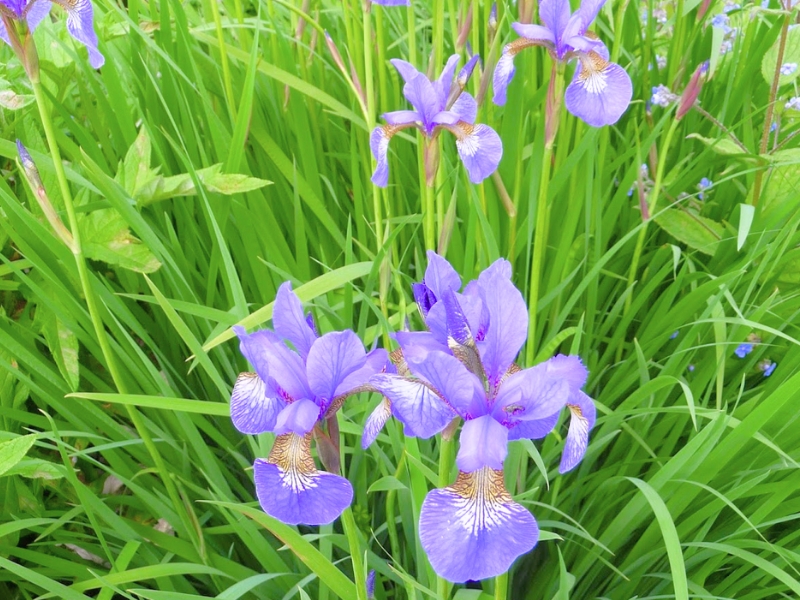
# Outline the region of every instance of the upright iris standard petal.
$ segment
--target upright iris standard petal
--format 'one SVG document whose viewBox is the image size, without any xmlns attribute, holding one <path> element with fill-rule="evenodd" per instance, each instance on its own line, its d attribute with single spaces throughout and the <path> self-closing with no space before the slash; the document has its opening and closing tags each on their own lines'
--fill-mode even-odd
<svg viewBox="0 0 800 600">
<path fill-rule="evenodd" d="M 441 108 L 437 93 L 433 85 L 424 74 L 420 73 L 407 82 L 403 89 L 403 93 L 406 98 L 415 108 L 421 119 L 426 135 L 431 135 L 435 125 L 434 120 L 436 116 L 441 110 Z"/>
<path fill-rule="evenodd" d="M 435 300 L 441 299 L 444 294 L 445 290 L 457 291 L 461 286 L 461 278 L 449 262 L 444 258 L 433 251 L 427 250 L 428 265 L 424 277 L 424 283 L 434 295 Z"/>
<path fill-rule="evenodd" d="M 538 42 L 544 45 L 555 44 L 556 40 L 553 32 L 547 27 L 541 26 L 541 25 L 517 23 L 512 23 L 512 27 L 519 36 L 528 40 Z"/>
<path fill-rule="evenodd" d="M 484 579 L 505 573 L 517 557 L 531 550 L 538 540 L 538 528 L 531 513 L 513 500 L 505 488 L 502 471 L 484 468 L 470 473 L 460 473 L 454 485 L 443 489 L 435 489 L 428 493 L 421 508 L 419 526 L 421 543 L 437 575 L 453 582 Z"/>
<path fill-rule="evenodd" d="M 497 133 L 489 126 L 482 124 L 474 125 L 460 120 L 453 129 L 456 136 L 456 144 L 459 156 L 467 170 L 471 183 L 480 183 L 496 170 L 502 157 L 503 151 L 502 141 Z"/>
<path fill-rule="evenodd" d="M 278 414 L 285 407 L 285 402 L 279 398 L 268 397 L 266 384 L 256 373 L 241 373 L 237 379 L 231 395 L 230 408 L 231 419 L 235 427 L 241 432 L 247 434 L 258 434 L 273 430 Z"/>
<path fill-rule="evenodd" d="M 504 461 L 507 455 L 508 429 L 497 421 L 489 414 L 478 418 L 466 421 L 461 432 L 459 449 L 456 460 L 459 471 L 466 472 L 472 472 L 486 467 L 490 469 L 502 471 Z"/>
<path fill-rule="evenodd" d="M 626 71 L 617 64 L 608 62 L 596 52 L 592 51 L 582 57 L 572 81 L 565 91 L 565 106 L 573 114 L 592 126 L 599 127 L 616 123 L 627 109 L 632 97 L 632 82 Z"/>
<path fill-rule="evenodd" d="M 276 419 L 274 430 L 277 435 L 292 433 L 299 435 L 304 435 L 312 429 L 318 420 L 320 415 L 320 408 L 314 401 L 307 399 L 302 399 L 291 403 L 281 410 Z"/>
<path fill-rule="evenodd" d="M 277 437 L 268 460 L 256 459 L 254 467 L 254 476 L 257 496 L 264 511 L 271 516 L 287 524 L 323 525 L 333 522 L 352 501 L 353 493 L 351 484 L 346 478 L 316 470 L 310 451 L 310 434 L 302 435 L 288 433 Z"/>
<path fill-rule="evenodd" d="M 291 343 L 301 356 L 305 359 L 312 345 L 317 337 L 304 315 L 301 302 L 292 289 L 291 283 L 287 281 L 279 287 L 274 304 L 273 315 L 274 330 L 277 334 Z"/>
<path fill-rule="evenodd" d="M 568 405 L 570 412 L 570 425 L 559 469 L 562 474 L 572 470 L 582 460 L 587 448 L 590 431 L 594 425 L 596 418 L 596 409 L 592 400 L 584 392 L 579 391 L 570 398 Z"/>
<path fill-rule="evenodd" d="M 98 50 L 98 40 L 94 28 L 93 9 L 90 0 L 55 0 L 67 13 L 67 29 L 71 36 L 87 48 L 89 55 L 89 61 L 92 67 L 96 69 L 102 67 L 105 61 L 104 57 Z"/>
<path fill-rule="evenodd" d="M 337 396 L 337 388 L 352 373 L 363 367 L 366 361 L 366 352 L 359 338 L 350 330 L 328 333 L 317 339 L 309 352 L 307 363 L 307 376 L 310 388 L 317 397 L 329 402 Z"/>
<path fill-rule="evenodd" d="M 491 386 L 496 386 L 508 369 L 524 343 L 527 336 L 527 326 L 528 316 L 526 304 L 519 291 L 510 280 L 510 264 L 502 259 L 480 274 L 478 281 L 482 300 L 489 313 L 489 327 L 486 334 L 482 354 L 484 367 Z"/>
<path fill-rule="evenodd" d="M 433 84 L 436 91 L 440 99 L 446 99 L 449 95 L 456 68 L 460 58 L 458 54 L 454 54 L 449 58 L 438 79 Z M 441 111 L 444 107 L 440 107 Z"/>
<path fill-rule="evenodd" d="M 386 374 L 374 375 L 370 380 L 370 384 L 378 390 L 391 401 L 391 407 L 393 414 L 406 426 L 406 434 L 426 439 L 443 430 L 456 414 L 426 383 L 403 376 Z"/>
<path fill-rule="evenodd" d="M 52 5 L 49 0 L 36 0 L 27 7 L 26 20 L 29 29 L 32 33 L 41 22 L 50 12 Z"/>
<path fill-rule="evenodd" d="M 543 23 L 552 33 L 557 46 L 570 20 L 571 10 L 569 0 L 541 0 L 539 4 L 539 15 Z M 559 52 L 559 58 L 563 57 L 563 53 Z"/>
<path fill-rule="evenodd" d="M 401 59 L 391 59 L 390 61 L 403 79 L 406 84 L 421 73 L 410 63 Z"/>
<path fill-rule="evenodd" d="M 234 326 L 233 329 L 240 341 L 240 350 L 243 356 L 252 364 L 262 381 L 267 382 L 270 376 L 269 361 L 269 357 L 272 352 L 272 346 L 280 341 L 278 337 L 268 330 L 263 330 L 257 331 L 252 334 L 247 334 L 245 328 L 238 326 Z"/>
<path fill-rule="evenodd" d="M 434 351 L 428 352 L 418 347 L 411 347 L 406 351 L 405 356 L 408 366 L 412 373 L 428 382 L 441 396 L 440 402 L 444 402 L 461 416 L 467 419 L 485 414 L 486 410 L 483 390 L 477 378 L 455 357 L 440 351 Z"/>
<path fill-rule="evenodd" d="M 462 121 L 471 124 L 475 122 L 477 116 L 478 106 L 476 100 L 468 92 L 462 92 L 449 111 L 455 116 L 455 123 Z"/>
</svg>

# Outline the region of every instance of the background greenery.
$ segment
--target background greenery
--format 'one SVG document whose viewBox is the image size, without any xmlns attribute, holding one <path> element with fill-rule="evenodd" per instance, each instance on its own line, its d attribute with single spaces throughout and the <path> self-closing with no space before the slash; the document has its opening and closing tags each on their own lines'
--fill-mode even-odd
<svg viewBox="0 0 800 600">
<path fill-rule="evenodd" d="M 423 67 L 433 52 L 435 72 L 455 49 L 464 9 L 472 5 L 472 27 L 465 38 L 486 60 L 509 41 L 518 7 L 501 4 L 496 42 L 487 25 L 491 2 L 444 0 L 363 12 L 361 0 L 174 1 L 94 2 L 105 67 L 94 72 L 65 31 L 60 9 L 36 31 L 44 82 L 76 202 L 93 286 L 125 385 L 122 394 L 109 375 L 80 287 L 74 259 L 48 226 L 16 163 L 15 137 L 27 143 L 56 209 L 64 208 L 24 71 L 7 46 L 0 49 L 0 211 L 0 291 L 0 597 L 76 599 L 353 598 L 352 568 L 341 525 L 295 529 L 270 520 L 254 503 L 251 464 L 271 447 L 270 435 L 242 436 L 227 418 L 227 401 L 237 374 L 247 368 L 229 331 L 231 324 L 268 325 L 275 288 L 288 278 L 312 308 L 322 332 L 351 326 L 370 343 L 381 343 L 408 318 L 418 327 L 409 289 L 425 268 L 423 205 L 436 215 L 437 244 L 467 280 L 501 255 L 513 261 L 517 286 L 528 296 L 534 231 L 543 149 L 543 110 L 550 62 L 541 48 L 521 53 L 506 107 L 484 103 L 478 119 L 495 127 L 505 143 L 499 178 L 470 186 L 450 138 L 442 139 L 442 163 L 433 192 L 425 189 L 420 139 L 404 134 L 392 140 L 390 188 L 373 189 L 367 133 L 382 111 L 405 108 L 400 81 L 387 59 L 399 56 Z M 557 475 L 561 439 L 513 444 L 505 470 L 509 487 L 545 530 L 536 550 L 516 562 L 509 598 L 795 598 L 800 596 L 800 435 L 798 185 L 797 112 L 783 110 L 799 72 L 773 80 L 779 64 L 800 61 L 796 14 L 749 4 L 728 14 L 739 33 L 724 56 L 725 34 L 708 23 L 724 4 L 667 3 L 665 23 L 657 4 L 610 0 L 594 27 L 634 81 L 634 102 L 618 124 L 598 131 L 563 113 L 547 195 L 548 219 L 534 342 L 521 355 L 543 359 L 557 351 L 579 353 L 592 373 L 587 387 L 600 412 L 585 461 L 572 474 Z M 435 598 L 436 584 L 416 538 L 415 517 L 426 491 L 437 483 L 438 441 L 405 440 L 394 422 L 367 453 L 358 452 L 361 426 L 378 398 L 358 397 L 340 413 L 346 471 L 355 488 L 354 511 L 380 598 Z M 697 64 L 711 59 L 709 77 L 698 99 L 712 120 L 693 110 L 674 127 L 675 109 L 646 106 L 653 85 L 664 83 L 680 94 Z M 459 600 L 493 593 L 491 581 L 452 590 Z M 639 205 L 653 185 L 656 178 L 661 189 L 646 225 Z M 763 341 L 743 360 L 732 352 L 752 332 Z M 324 42 L 326 29 L 346 62 L 344 75 Z M 779 363 L 768 379 L 757 366 L 765 358 Z M 699 199 L 697 184 L 703 176 L 715 184 Z M 481 91 L 477 73 L 469 91 Z"/>
</svg>

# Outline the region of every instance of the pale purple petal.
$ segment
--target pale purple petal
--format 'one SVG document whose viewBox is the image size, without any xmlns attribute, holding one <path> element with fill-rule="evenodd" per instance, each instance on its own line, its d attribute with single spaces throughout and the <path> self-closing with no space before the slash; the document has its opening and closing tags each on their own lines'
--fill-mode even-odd
<svg viewBox="0 0 800 600">
<path fill-rule="evenodd" d="M 443 110 L 435 115 L 432 121 L 434 125 L 444 125 L 451 126 L 456 124 L 461 120 L 458 114 L 455 113 L 455 112 Z"/>
<path fill-rule="evenodd" d="M 27 8 L 26 21 L 30 31 L 34 31 L 41 22 L 50 12 L 52 5 L 49 0 L 36 0 Z"/>
<path fill-rule="evenodd" d="M 489 326 L 485 336 L 482 351 L 482 358 L 486 374 L 492 387 L 496 386 L 508 369 L 524 343 L 527 336 L 528 314 L 525 302 L 521 294 L 510 280 L 510 266 L 504 259 L 500 259 L 481 273 L 478 279 L 481 295 L 484 304 L 489 313 Z"/>
<path fill-rule="evenodd" d="M 443 109 L 448 98 L 458 62 L 459 62 L 460 58 L 458 54 L 453 54 L 448 60 L 439 77 L 433 84 L 438 96 L 440 104 L 439 109 Z"/>
<path fill-rule="evenodd" d="M 481 182 L 495 171 L 502 157 L 503 151 L 502 141 L 497 133 L 490 127 L 484 124 L 474 125 L 460 123 L 457 127 L 461 132 L 457 136 L 456 144 L 459 156 L 467 170 L 471 182 L 476 184 Z"/>
<path fill-rule="evenodd" d="M 384 397 L 378 405 L 369 416 L 367 420 L 363 431 L 361 447 L 365 450 L 373 443 L 386 424 L 392 413 L 392 409 L 391 402 Z"/>
<path fill-rule="evenodd" d="M 278 435 L 291 433 L 302 435 L 312 430 L 318 420 L 320 415 L 320 407 L 313 400 L 302 399 L 287 405 L 278 414 L 274 428 L 274 432 Z"/>
<path fill-rule="evenodd" d="M 370 0 L 374 4 L 385 6 L 410 6 L 410 0 Z"/>
<path fill-rule="evenodd" d="M 10 45 L 10 40 L 8 36 L 8 33 L 5 27 L 5 25 L 2 19 L 0 19 L 0 39 L 1 39 L 6 43 Z"/>
<path fill-rule="evenodd" d="M 248 335 L 242 326 L 234 326 L 233 329 L 240 341 L 240 351 L 242 354 L 254 368 L 263 381 L 268 381 L 270 376 L 269 357 L 272 352 L 272 346 L 276 344 L 281 344 L 280 339 L 272 331 L 266 330 L 260 330 Z"/>
<path fill-rule="evenodd" d="M 545 368 L 541 364 L 537 366 L 520 371 L 510 376 L 502 382 L 493 407 L 493 417 L 508 427 L 513 427 L 517 422 L 541 419 L 545 419 L 560 411 L 567 403 L 570 397 L 570 387 L 565 380 L 548 376 Z"/>
<path fill-rule="evenodd" d="M 230 409 L 231 418 L 234 425 L 240 432 L 247 434 L 257 434 L 274 430 L 278 413 L 284 408 L 285 404 L 280 398 L 271 398 L 267 396 L 267 388 L 263 380 L 255 373 L 241 373 L 237 379 L 231 394 Z"/>
<path fill-rule="evenodd" d="M 462 92 L 450 109 L 451 112 L 458 116 L 458 120 L 463 121 L 470 124 L 474 124 L 477 114 L 478 108 L 477 103 L 473 96 L 466 92 Z"/>
<path fill-rule="evenodd" d="M 514 54 L 510 45 L 506 45 L 503 50 L 502 54 L 495 67 L 493 78 L 493 102 L 497 105 L 501 106 L 505 104 L 507 100 L 507 88 L 515 73 L 514 60 Z"/>
<path fill-rule="evenodd" d="M 472 332 L 479 332 L 483 322 L 485 309 L 481 297 L 474 295 L 461 294 L 455 293 L 455 297 L 463 312 L 466 317 L 469 327 Z M 448 329 L 447 322 L 447 311 L 444 303 L 440 301 L 433 306 L 427 316 L 426 321 L 432 335 L 439 342 L 447 346 Z M 473 335 L 477 338 L 477 334 L 473 333 Z"/>
<path fill-rule="evenodd" d="M 606 2 L 606 0 L 582 0 L 578 9 L 575 14 L 582 20 L 583 28 L 580 32 L 582 36 L 591 25 Z"/>
<path fill-rule="evenodd" d="M 460 437 L 460 444 L 456 462 L 459 470 L 463 472 L 472 472 L 486 467 L 496 470 L 502 470 L 503 464 L 508 452 L 508 429 L 498 422 L 489 414 L 478 418 L 466 421 L 463 426 Z"/>
<path fill-rule="evenodd" d="M 608 51 L 602 41 L 593 39 L 580 35 L 575 35 L 566 39 L 565 45 L 573 48 L 574 50 L 587 53 L 591 51 L 597 52 L 604 60 L 608 60 Z"/>
<path fill-rule="evenodd" d="M 588 370 L 583 364 L 579 356 L 559 354 L 549 359 L 542 364 L 545 368 L 548 375 L 555 378 L 566 380 L 572 392 L 577 391 L 585 385 L 588 377 Z"/>
<path fill-rule="evenodd" d="M 286 435 L 277 437 L 269 461 L 257 459 L 254 465 L 254 477 L 257 496 L 264 511 L 271 516 L 287 524 L 323 525 L 333 522 L 352 501 L 352 487 L 348 480 L 342 477 L 317 470 L 310 453 L 310 436 Z"/>
<path fill-rule="evenodd" d="M 377 164 L 372 176 L 371 180 L 377 187 L 386 187 L 388 183 L 389 168 L 387 155 L 389 142 L 394 132 L 392 126 L 378 126 L 372 132 L 370 138 L 370 147 Z"/>
<path fill-rule="evenodd" d="M 356 334 L 349 330 L 339 332 L 332 332 L 324 335 L 316 340 L 310 350 L 306 364 L 309 387 L 317 397 L 329 401 L 338 395 L 337 390 L 342 382 L 351 374 L 363 367 L 366 361 L 366 353 L 362 343 Z"/>
<path fill-rule="evenodd" d="M 446 340 L 443 342 L 438 341 L 432 333 L 428 332 L 407 332 L 397 331 L 394 335 L 404 352 L 409 348 L 413 346 L 418 346 L 423 348 L 427 351 L 438 351 L 447 352 L 448 348 L 446 344 Z"/>
<path fill-rule="evenodd" d="M 483 388 L 477 377 L 471 373 L 461 362 L 452 355 L 437 351 L 429 352 L 413 346 L 403 353 L 410 370 L 414 375 L 427 381 L 439 392 L 446 403 L 461 416 L 466 419 L 474 418 L 485 414 L 487 410 Z"/>
<path fill-rule="evenodd" d="M 275 332 L 284 339 L 289 341 L 303 358 L 306 358 L 311 347 L 317 337 L 305 318 L 300 300 L 292 290 L 291 282 L 286 281 L 278 289 L 274 305 L 272 319 Z"/>
<path fill-rule="evenodd" d="M 427 250 L 428 265 L 425 272 L 424 283 L 434 295 L 437 300 L 442 297 L 446 288 L 457 292 L 461 286 L 461 279 L 457 272 L 447 260 L 432 250 Z"/>
<path fill-rule="evenodd" d="M 371 377 L 370 383 L 391 401 L 392 413 L 407 427 L 406 435 L 413 435 L 424 439 L 432 436 L 444 429 L 456 414 L 442 399 L 421 381 L 395 375 L 381 374 Z"/>
<path fill-rule="evenodd" d="M 557 411 L 550 416 L 540 419 L 525 421 L 520 421 L 509 429 L 509 441 L 521 439 L 541 439 L 545 437 L 554 430 L 561 413 Z"/>
<path fill-rule="evenodd" d="M 89 61 L 92 67 L 96 69 L 101 67 L 105 61 L 104 57 L 98 50 L 98 42 L 93 23 L 93 9 L 90 0 L 59 0 L 59 4 L 64 8 L 67 13 L 67 29 L 71 36 L 79 42 L 86 46 L 89 54 Z"/>
<path fill-rule="evenodd" d="M 591 398 L 579 391 L 571 396 L 568 406 L 570 413 L 570 425 L 559 469 L 562 474 L 571 470 L 581 461 L 587 449 L 589 434 L 596 420 L 596 409 Z"/>
<path fill-rule="evenodd" d="M 502 471 L 483 470 L 468 474 L 460 473 L 455 485 L 442 489 L 435 489 L 428 493 L 421 508 L 419 525 L 420 541 L 436 573 L 447 580 L 457 583 L 494 577 L 507 572 L 515 559 L 533 548 L 538 540 L 538 527 L 530 512 L 512 499 L 504 487 Z"/>
<path fill-rule="evenodd" d="M 413 124 L 422 119 L 416 111 L 408 110 L 399 110 L 385 113 L 381 116 L 388 124 L 392 125 Z"/>
<path fill-rule="evenodd" d="M 335 397 L 346 395 L 367 383 L 371 376 L 383 372 L 386 367 L 390 363 L 387 350 L 381 348 L 377 348 L 366 355 L 366 359 L 363 365 L 345 377 L 335 389 Z"/>
<path fill-rule="evenodd" d="M 400 59 L 391 59 L 390 62 L 397 70 L 405 82 L 407 83 L 417 76 L 421 74 L 411 63 Z"/>
<path fill-rule="evenodd" d="M 567 27 L 571 14 L 571 9 L 569 0 L 541 0 L 539 4 L 539 15 L 541 20 L 548 29 L 552 32 L 554 40 L 558 43 L 562 36 L 563 32 Z"/>
<path fill-rule="evenodd" d="M 627 109 L 632 97 L 632 82 L 626 71 L 617 64 L 583 59 L 565 93 L 565 106 L 573 114 L 592 126 L 599 127 L 616 123 Z"/>
<path fill-rule="evenodd" d="M 434 124 L 434 118 L 440 111 L 442 107 L 433 85 L 424 74 L 419 74 L 406 83 L 403 89 L 403 93 L 405 97 L 412 105 L 420 115 L 423 126 L 427 135 L 431 135 Z"/>
<path fill-rule="evenodd" d="M 511 26 L 518 35 L 529 40 L 551 44 L 555 44 L 555 39 L 552 31 L 546 27 L 534 24 L 526 24 L 514 22 Z"/>
</svg>

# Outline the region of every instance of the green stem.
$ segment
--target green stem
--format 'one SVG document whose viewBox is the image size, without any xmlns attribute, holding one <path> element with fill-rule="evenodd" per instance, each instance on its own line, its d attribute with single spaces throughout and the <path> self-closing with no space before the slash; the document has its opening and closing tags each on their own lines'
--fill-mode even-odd
<svg viewBox="0 0 800 600">
<path fill-rule="evenodd" d="M 494 600 L 506 600 L 508 595 L 509 573 L 507 572 L 503 574 L 496 577 L 495 581 Z"/>
<path fill-rule="evenodd" d="M 357 600 L 367 600 L 366 579 L 362 554 L 361 543 L 359 538 L 359 534 L 350 506 L 342 514 L 341 518 L 344 530 L 349 546 L 353 568 Z"/>
<path fill-rule="evenodd" d="M 213 14 L 219 47 L 220 54 L 220 58 L 222 66 L 224 86 L 232 122 L 236 122 L 236 104 L 232 84 L 230 69 L 227 55 L 227 51 L 224 38 L 221 20 L 221 14 L 217 0 L 210 0 L 211 10 Z"/>
<path fill-rule="evenodd" d="M 670 144 L 676 130 L 680 122 L 680 119 L 675 119 L 668 130 L 661 148 L 659 154 L 656 176 L 653 188 L 650 195 L 647 200 L 647 214 L 642 225 L 637 241 L 627 280 L 627 286 L 628 290 L 632 286 L 636 276 L 643 248 L 649 222 L 655 212 L 658 197 L 662 183 L 667 155 Z M 632 303 L 633 294 L 629 293 L 626 299 L 623 313 L 623 317 L 627 314 Z"/>
<path fill-rule="evenodd" d="M 72 251 L 75 259 L 82 291 L 85 298 L 90 318 L 108 370 L 119 393 L 127 394 L 128 390 L 112 349 L 99 311 L 82 247 L 81 236 L 73 200 L 64 169 L 52 122 L 40 81 L 31 80 L 32 86 L 62 195 L 72 236 Z M 154 461 L 174 507 L 181 517 L 186 533 L 194 531 L 191 522 L 184 518 L 185 512 L 177 510 L 183 505 L 174 483 L 169 475 L 165 464 L 152 439 L 140 413 L 133 406 L 127 405 L 127 412 L 136 430 Z"/>
<path fill-rule="evenodd" d="M 443 435 L 441 438 L 439 462 L 438 481 L 438 488 L 445 488 L 451 484 L 451 473 L 453 462 L 453 454 L 454 442 L 453 438 L 447 439 Z M 446 579 L 437 576 L 437 598 L 440 600 L 447 600 L 450 592 L 450 584 Z"/>
<path fill-rule="evenodd" d="M 436 226 L 435 191 L 433 187 L 427 185 L 425 176 L 423 175 L 423 180 L 425 203 L 423 208 L 424 228 L 424 238 L 426 250 L 436 250 Z M 422 144 L 433 143 L 437 143 L 436 140 L 429 143 L 427 139 L 423 139 Z M 426 161 L 423 157 L 423 163 Z"/>
<path fill-rule="evenodd" d="M 443 66 L 444 56 L 444 21 L 445 17 L 444 12 L 444 0 L 435 0 L 432 14 L 433 30 L 434 54 L 434 71 L 436 72 Z"/>
</svg>

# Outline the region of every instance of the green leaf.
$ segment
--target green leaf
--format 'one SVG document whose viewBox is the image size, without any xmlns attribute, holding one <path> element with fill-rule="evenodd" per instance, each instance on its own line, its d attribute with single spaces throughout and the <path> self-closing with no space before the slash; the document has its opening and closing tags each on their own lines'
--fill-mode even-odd
<svg viewBox="0 0 800 600">
<path fill-rule="evenodd" d="M 172 398 L 155 396 L 106 393 L 74 393 L 67 396 L 101 402 L 135 406 L 201 414 L 223 416 L 230 416 L 228 403 L 193 400 L 179 398 Z"/>
<path fill-rule="evenodd" d="M 28 478 L 52 480 L 64 478 L 66 476 L 63 465 L 39 459 L 23 460 L 3 474 L 3 476 L 18 475 Z"/>
<path fill-rule="evenodd" d="M 136 190 L 135 196 L 138 203 L 143 206 L 156 202 L 183 196 L 193 196 L 197 194 L 195 183 L 190 174 L 182 174 L 168 177 L 159 176 L 152 179 L 144 186 Z M 206 168 L 197 170 L 197 175 L 202 183 L 209 191 L 229 195 L 248 192 L 273 183 L 267 180 L 251 177 L 246 175 L 221 173 L 222 167 L 221 163 Z"/>
<path fill-rule="evenodd" d="M 80 377 L 79 372 L 79 344 L 77 338 L 51 310 L 45 304 L 38 304 L 36 311 L 36 320 L 40 325 L 41 331 L 45 338 L 49 349 L 61 373 L 68 385 L 70 390 L 74 391 L 78 389 Z"/>
<path fill-rule="evenodd" d="M 0 475 L 4 474 L 20 462 L 33 445 L 36 439 L 35 433 L 30 435 L 22 436 L 0 443 Z"/>
<path fill-rule="evenodd" d="M 367 493 L 370 493 L 378 491 L 399 490 L 404 490 L 408 487 L 401 482 L 396 477 L 389 475 L 381 478 L 376 481 L 368 488 Z"/>
<path fill-rule="evenodd" d="M 771 86 L 773 82 L 778 60 L 780 41 L 779 35 L 774 44 L 765 54 L 762 60 L 761 67 L 761 72 L 767 84 Z M 793 28 L 788 30 L 782 64 L 791 63 L 800 63 L 800 30 Z M 795 69 L 793 73 L 786 75 L 781 74 L 779 77 L 779 87 L 791 83 L 800 75 L 800 69 Z"/>
<path fill-rule="evenodd" d="M 704 137 L 697 133 L 693 133 L 686 136 L 688 138 L 695 138 L 719 154 L 726 156 L 737 155 L 744 157 L 750 157 L 755 158 L 755 156 L 746 152 L 741 148 L 732 140 L 728 138 L 722 138 L 716 139 Z"/>
<path fill-rule="evenodd" d="M 740 219 L 737 237 L 737 251 L 741 250 L 744 245 L 752 224 L 755 213 L 755 207 L 748 204 L 740 204 Z"/>
<path fill-rule="evenodd" d="M 647 483 L 639 479 L 628 477 L 627 479 L 633 483 L 641 490 L 654 512 L 664 539 L 671 570 L 676 600 L 689 600 L 687 575 L 679 536 L 672 517 L 666 505 L 658 492 Z"/>
<path fill-rule="evenodd" d="M 127 152 L 122 167 L 118 172 L 115 180 L 133 197 L 144 187 L 158 176 L 158 169 L 150 169 L 151 153 L 151 143 L 146 128 L 142 127 L 136 139 Z"/>
<path fill-rule="evenodd" d="M 83 216 L 79 221 L 85 255 L 89 258 L 142 273 L 150 273 L 159 269 L 161 265 L 146 245 L 131 234 L 125 222 L 115 209 L 100 209 Z"/>
<path fill-rule="evenodd" d="M 704 217 L 693 215 L 678 209 L 666 209 L 655 217 L 655 222 L 670 235 L 694 249 L 709 255 L 714 254 L 724 232 L 722 225 L 710 219 Z"/>
<path fill-rule="evenodd" d="M 788 251 L 782 258 L 777 270 L 779 282 L 794 284 L 800 284 L 800 248 L 795 248 Z"/>
</svg>

